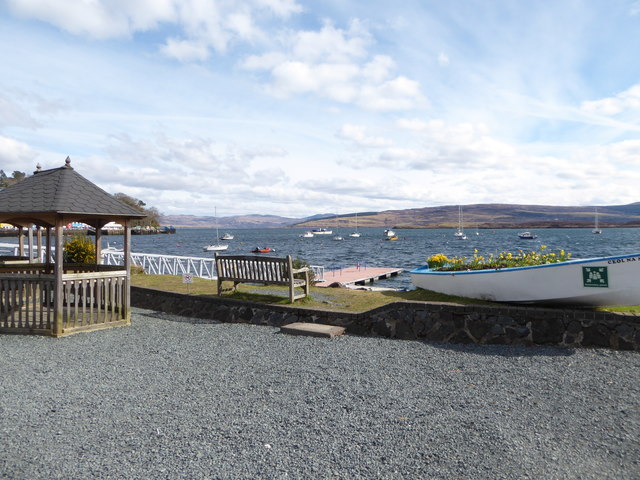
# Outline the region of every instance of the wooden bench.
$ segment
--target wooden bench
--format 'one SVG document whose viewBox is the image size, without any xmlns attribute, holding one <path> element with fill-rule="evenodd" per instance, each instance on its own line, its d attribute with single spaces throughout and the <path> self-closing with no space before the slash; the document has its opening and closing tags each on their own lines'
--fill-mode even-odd
<svg viewBox="0 0 640 480">
<path fill-rule="evenodd" d="M 289 285 L 289 299 L 292 304 L 297 299 L 303 298 L 309 295 L 309 268 L 294 269 L 291 255 L 284 258 L 276 257 L 261 257 L 249 255 L 220 255 L 216 252 L 215 259 L 218 281 L 218 295 L 222 295 L 222 281 L 232 281 L 234 291 L 238 284 L 247 282 L 264 284 Z M 296 295 L 294 290 L 302 287 L 305 293 Z M 303 273 L 305 278 L 295 278 L 293 274 Z"/>
</svg>

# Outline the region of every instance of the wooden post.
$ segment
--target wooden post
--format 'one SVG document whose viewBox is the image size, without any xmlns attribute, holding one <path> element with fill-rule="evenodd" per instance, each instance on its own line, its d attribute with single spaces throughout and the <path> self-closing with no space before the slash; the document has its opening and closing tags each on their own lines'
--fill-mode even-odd
<svg viewBox="0 0 640 480">
<path fill-rule="evenodd" d="M 124 290 L 123 308 L 124 310 L 120 317 L 130 322 L 130 299 L 131 277 L 131 233 L 130 220 L 126 219 L 124 222 L 124 265 L 126 272 L 126 284 Z"/>
<path fill-rule="evenodd" d="M 63 331 L 63 265 L 64 261 L 63 242 L 63 219 L 60 217 L 56 219 L 55 236 L 55 254 L 54 277 L 54 312 L 53 333 L 56 337 L 62 335 Z"/>
<path fill-rule="evenodd" d="M 289 297 L 290 303 L 294 303 L 294 299 L 295 293 L 293 270 L 292 259 L 291 255 L 287 255 L 286 259 L 287 263 L 288 272 L 289 292 Z"/>
<path fill-rule="evenodd" d="M 45 263 L 47 267 L 47 272 L 50 273 L 51 260 L 52 248 L 51 227 L 47 225 L 46 230 L 46 254 Z"/>
<path fill-rule="evenodd" d="M 34 249 L 33 232 L 32 225 L 27 226 L 27 234 L 29 250 L 29 264 L 33 263 Z"/>
<path fill-rule="evenodd" d="M 38 226 L 37 229 L 37 256 L 36 254 L 37 260 L 38 258 L 37 263 L 41 263 L 42 243 L 42 230 L 41 226 Z"/>
<path fill-rule="evenodd" d="M 102 263 L 101 248 L 101 242 L 102 234 L 101 232 L 102 228 L 97 228 L 96 226 L 95 237 L 95 242 L 96 260 L 96 264 L 99 265 Z"/>
<path fill-rule="evenodd" d="M 18 242 L 19 248 L 18 255 L 22 257 L 23 255 L 24 257 L 24 237 L 23 228 L 24 227 L 20 226 L 18 232 Z"/>
</svg>

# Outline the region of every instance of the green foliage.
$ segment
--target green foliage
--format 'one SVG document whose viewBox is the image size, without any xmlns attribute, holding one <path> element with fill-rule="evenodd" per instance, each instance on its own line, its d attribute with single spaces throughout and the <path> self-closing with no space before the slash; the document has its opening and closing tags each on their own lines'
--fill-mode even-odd
<svg viewBox="0 0 640 480">
<path fill-rule="evenodd" d="M 291 261 L 294 269 L 309 268 L 309 281 L 313 283 L 315 276 L 313 270 L 308 262 L 297 257 Z M 297 273 L 299 274 L 294 274 L 294 278 L 304 278 L 304 273 Z"/>
<path fill-rule="evenodd" d="M 96 263 L 96 251 L 94 242 L 86 236 L 76 235 L 66 241 L 64 246 L 65 252 L 65 262 L 72 263 Z"/>
<path fill-rule="evenodd" d="M 145 208 L 147 203 L 123 193 L 117 193 L 113 196 L 117 199 L 130 206 L 141 213 L 148 215 L 144 218 L 139 220 L 134 220 L 130 223 L 132 227 L 160 227 L 160 218 L 161 214 L 155 207 Z"/>
<path fill-rule="evenodd" d="M 427 259 L 428 266 L 432 269 L 442 271 L 454 271 L 475 270 L 507 268 L 531 266 L 548 264 L 568 261 L 571 257 L 571 253 L 566 253 L 563 249 L 556 252 L 546 252 L 546 246 L 542 245 L 539 252 L 534 251 L 528 252 L 521 250 L 515 255 L 510 252 L 502 252 L 496 256 L 492 254 L 487 257 L 479 255 L 476 249 L 474 255 L 470 260 L 466 257 L 448 257 L 443 254 L 433 255 Z"/>
<path fill-rule="evenodd" d="M 12 173 L 12 177 L 8 177 L 4 171 L 5 170 L 0 170 L 0 188 L 8 187 L 21 181 L 28 177 L 26 176 L 25 172 L 15 171 Z"/>
</svg>

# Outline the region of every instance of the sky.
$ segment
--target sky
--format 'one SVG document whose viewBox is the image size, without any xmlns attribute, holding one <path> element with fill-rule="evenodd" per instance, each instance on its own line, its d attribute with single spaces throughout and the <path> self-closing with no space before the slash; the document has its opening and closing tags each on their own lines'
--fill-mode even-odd
<svg viewBox="0 0 640 480">
<path fill-rule="evenodd" d="M 622 205 L 640 200 L 640 0 L 401 0 L 56 0 L 0 0 L 0 169 L 8 173 L 60 167 L 68 155 L 76 171 L 110 193 L 127 193 L 166 214 L 214 215 L 270 214 L 298 218 L 323 213 L 347 213 L 483 203 L 563 205 Z"/>
</svg>

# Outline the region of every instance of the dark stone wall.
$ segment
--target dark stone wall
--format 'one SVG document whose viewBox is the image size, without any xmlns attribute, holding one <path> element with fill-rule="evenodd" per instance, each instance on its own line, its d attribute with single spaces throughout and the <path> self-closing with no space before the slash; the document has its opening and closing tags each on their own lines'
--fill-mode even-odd
<svg viewBox="0 0 640 480">
<path fill-rule="evenodd" d="M 570 347 L 594 347 L 624 350 L 640 350 L 640 317 L 632 315 L 584 310 L 559 309 L 513 306 L 462 305 L 443 303 L 411 302 L 398 302 L 363 313 L 329 312 L 289 306 L 273 306 L 212 296 L 207 297 L 166 292 L 138 287 L 131 287 L 131 306 L 170 313 L 207 321 L 212 321 L 280 326 L 295 322 L 319 323 L 346 327 L 347 333 L 403 339 L 418 339 L 438 342 L 517 345 L 552 345 Z"/>
</svg>

